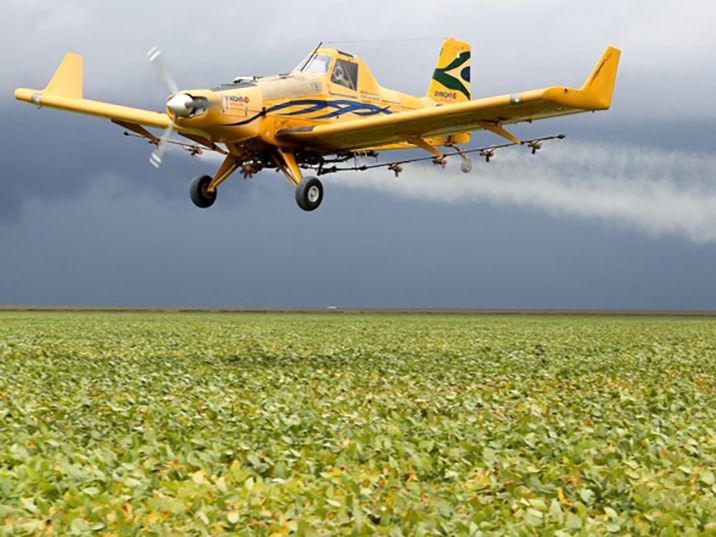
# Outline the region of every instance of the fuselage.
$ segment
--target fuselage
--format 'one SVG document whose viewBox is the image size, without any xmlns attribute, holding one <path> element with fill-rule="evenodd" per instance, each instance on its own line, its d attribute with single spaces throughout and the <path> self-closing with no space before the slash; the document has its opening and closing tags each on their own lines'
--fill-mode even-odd
<svg viewBox="0 0 716 537">
<path fill-rule="evenodd" d="M 428 97 L 420 98 L 380 86 L 361 58 L 333 49 L 318 49 L 289 74 L 257 78 L 238 78 L 234 83 L 220 86 L 211 90 L 198 90 L 182 92 L 193 97 L 204 97 L 213 103 L 211 107 L 187 118 L 177 118 L 177 125 L 180 130 L 205 137 L 215 143 L 238 144 L 251 140 L 254 144 L 278 145 L 275 134 L 285 128 L 299 128 L 389 114 L 435 106 L 436 102 Z"/>
</svg>

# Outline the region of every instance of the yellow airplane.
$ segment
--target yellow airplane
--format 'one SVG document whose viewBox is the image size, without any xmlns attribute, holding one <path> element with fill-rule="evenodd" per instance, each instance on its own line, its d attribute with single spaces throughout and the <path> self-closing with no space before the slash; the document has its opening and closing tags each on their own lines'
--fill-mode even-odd
<svg viewBox="0 0 716 537">
<path fill-rule="evenodd" d="M 495 148 L 524 143 L 505 130 L 506 125 L 590 111 L 609 109 L 621 51 L 609 46 L 581 88 L 556 87 L 472 100 L 470 81 L 471 52 L 469 44 L 450 38 L 444 43 L 426 96 L 417 97 L 381 87 L 360 58 L 338 50 L 318 47 L 289 74 L 265 77 L 239 77 L 232 83 L 209 89 L 180 91 L 165 68 L 159 49 L 152 49 L 147 56 L 170 90 L 165 113 L 150 111 L 83 99 L 83 57 L 68 53 L 45 90 L 17 89 L 15 98 L 40 106 L 103 117 L 156 145 L 150 160 L 157 168 L 169 143 L 178 144 L 196 154 L 207 148 L 226 156 L 215 176 L 201 175 L 191 183 L 190 196 L 197 207 L 208 208 L 215 202 L 218 186 L 238 169 L 247 178 L 268 167 L 282 171 L 294 187 L 298 206 L 307 212 L 318 208 L 323 198 L 323 186 L 317 177 L 305 176 L 301 170 L 311 170 L 318 176 L 346 169 L 365 169 L 372 166 L 339 167 L 352 159 L 392 149 L 421 148 L 437 163 L 444 165 L 445 157 L 460 155 L 465 173 L 473 166 L 465 153 L 479 151 L 488 161 Z M 470 131 L 487 130 L 510 141 L 506 144 L 466 152 L 459 146 L 470 142 Z M 527 141 L 535 152 L 546 137 Z M 385 164 L 398 174 L 404 161 Z M 146 127 L 165 130 L 161 137 L 149 132 Z M 171 141 L 175 132 L 191 142 Z"/>
</svg>

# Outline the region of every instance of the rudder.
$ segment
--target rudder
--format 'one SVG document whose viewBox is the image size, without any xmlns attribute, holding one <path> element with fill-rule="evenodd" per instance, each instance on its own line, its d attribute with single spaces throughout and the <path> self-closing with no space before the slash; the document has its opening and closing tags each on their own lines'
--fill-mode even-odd
<svg viewBox="0 0 716 537">
<path fill-rule="evenodd" d="M 442 104 L 452 104 L 464 102 L 471 100 L 471 54 L 470 45 L 449 37 L 444 43 L 428 90 L 428 97 Z"/>
</svg>

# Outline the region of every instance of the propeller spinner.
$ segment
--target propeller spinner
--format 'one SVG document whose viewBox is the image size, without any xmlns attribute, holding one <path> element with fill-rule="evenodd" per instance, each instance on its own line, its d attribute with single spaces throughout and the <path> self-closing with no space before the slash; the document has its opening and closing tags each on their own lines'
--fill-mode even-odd
<svg viewBox="0 0 716 537">
<path fill-rule="evenodd" d="M 172 118 L 172 123 L 162 134 L 155 150 L 150 157 L 150 163 L 157 168 L 161 165 L 163 156 L 175 131 L 178 118 L 187 118 L 211 108 L 214 104 L 205 97 L 196 97 L 180 92 L 163 60 L 161 50 L 154 46 L 147 54 L 148 60 L 167 87 L 169 94 L 166 107 Z"/>
</svg>

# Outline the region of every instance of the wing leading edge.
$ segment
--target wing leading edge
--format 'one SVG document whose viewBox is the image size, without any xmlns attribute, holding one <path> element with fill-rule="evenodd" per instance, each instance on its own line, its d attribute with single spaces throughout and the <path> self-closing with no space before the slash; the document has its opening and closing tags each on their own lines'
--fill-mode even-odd
<svg viewBox="0 0 716 537">
<path fill-rule="evenodd" d="M 372 118 L 294 129 L 285 129 L 278 132 L 277 137 L 283 141 L 324 150 L 347 151 L 403 142 L 407 136 L 424 138 L 454 134 L 484 129 L 486 124 L 499 126 L 610 108 L 621 51 L 609 46 L 581 88 L 555 87 L 469 101 L 463 103 L 439 106 Z"/>
</svg>

